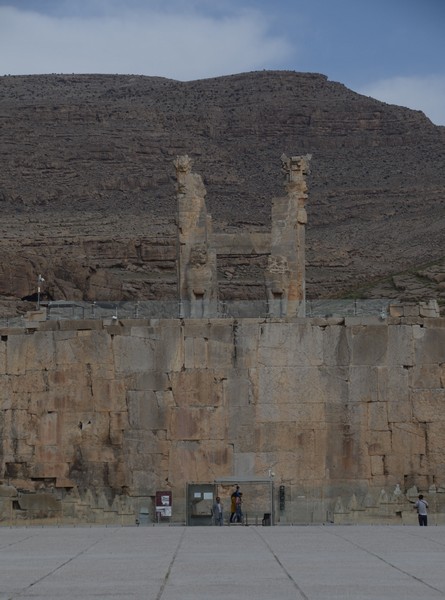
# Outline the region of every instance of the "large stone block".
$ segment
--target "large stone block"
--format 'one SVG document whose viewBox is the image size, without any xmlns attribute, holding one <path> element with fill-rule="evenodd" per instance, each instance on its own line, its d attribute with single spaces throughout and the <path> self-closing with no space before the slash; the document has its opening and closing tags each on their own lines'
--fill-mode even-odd
<svg viewBox="0 0 445 600">
<path fill-rule="evenodd" d="M 67 410 L 61 410 L 57 412 L 58 417 L 57 421 L 58 429 L 57 434 L 67 456 L 72 456 L 73 448 L 81 444 L 82 438 L 82 431 L 91 426 L 94 415 L 93 411 L 83 410 L 75 410 L 71 411 Z M 39 423 L 41 416 L 36 419 L 37 424 Z M 38 443 L 38 439 L 35 443 Z"/>
<path fill-rule="evenodd" d="M 174 371 L 179 371 L 183 368 L 184 362 L 184 348 L 183 333 L 182 329 L 179 325 L 179 321 L 171 320 L 162 320 L 159 326 L 159 341 L 155 346 L 155 370 L 167 372 Z"/>
<path fill-rule="evenodd" d="M 445 328 L 419 328 L 417 336 L 415 340 L 415 362 L 417 365 L 438 363 L 442 365 L 445 361 Z"/>
<path fill-rule="evenodd" d="M 258 473 L 256 466 L 256 454 L 253 450 L 249 451 L 249 445 L 247 445 L 245 449 L 240 447 L 240 451 L 235 453 L 234 458 L 233 472 L 235 476 L 241 477 L 245 477 L 254 476 Z"/>
<path fill-rule="evenodd" d="M 94 331 L 86 330 L 84 331 L 77 331 L 77 336 L 56 339 L 55 343 L 56 363 L 62 365 L 77 364 L 112 364 L 112 356 L 111 345 L 112 339 L 108 332 L 101 330 Z"/>
<path fill-rule="evenodd" d="M 388 417 L 387 402 L 372 402 L 368 404 L 368 422 L 367 424 L 370 431 L 388 431 Z"/>
<path fill-rule="evenodd" d="M 169 429 L 170 440 L 218 440 L 227 439 L 227 426 L 225 412 L 221 407 L 207 407 L 182 406 L 171 409 L 171 417 Z"/>
<path fill-rule="evenodd" d="M 323 364 L 323 344 L 321 328 L 312 326 L 309 321 L 302 320 L 298 323 L 285 322 L 265 323 L 260 326 L 260 333 L 258 353 L 258 363 L 271 366 L 298 367 L 318 366 Z"/>
<path fill-rule="evenodd" d="M 258 403 L 272 404 L 303 403 L 317 403 L 329 401 L 331 393 L 329 389 L 329 383 L 333 380 L 319 369 L 310 366 L 302 367 L 277 367 L 265 366 L 258 370 Z M 335 384 L 342 385 L 341 380 L 336 380 Z"/>
<path fill-rule="evenodd" d="M 256 450 L 256 433 L 254 429 L 251 424 L 239 424 L 236 428 L 236 436 L 232 434 L 229 439 L 234 439 L 233 446 L 235 450 L 235 454 L 237 457 L 239 453 L 254 453 Z"/>
<path fill-rule="evenodd" d="M 123 437 L 124 433 L 129 427 L 128 411 L 122 412 L 110 412 L 109 418 L 110 430 L 109 434 L 110 438 L 110 443 L 118 447 L 122 447 L 123 443 Z"/>
<path fill-rule="evenodd" d="M 414 363 L 414 343 L 412 329 L 411 327 L 403 325 L 396 326 L 389 326 L 387 330 L 388 332 L 388 342 L 387 363 L 390 365 L 397 365 L 412 366 Z"/>
<path fill-rule="evenodd" d="M 433 389 L 443 387 L 441 384 L 441 377 L 443 366 L 436 364 L 423 364 L 419 365 L 415 365 L 411 372 L 411 386 L 414 388 L 426 388 Z"/>
<path fill-rule="evenodd" d="M 297 449 L 303 448 L 302 441 L 305 434 L 295 422 L 264 422 L 258 424 L 255 428 L 255 447 L 258 452 L 271 452 L 284 451 L 290 447 Z"/>
<path fill-rule="evenodd" d="M 349 328 L 336 326 L 328 326 L 323 330 L 323 362 L 325 366 L 338 367 L 343 366 L 348 367 L 351 359 L 351 332 Z"/>
<path fill-rule="evenodd" d="M 233 367 L 240 369 L 246 368 L 248 369 L 255 368 L 258 363 L 258 348 L 264 331 L 262 326 L 257 320 L 251 319 L 243 319 L 232 324 L 233 352 Z"/>
<path fill-rule="evenodd" d="M 112 342 L 115 365 L 117 374 L 124 374 L 151 371 L 156 368 L 155 361 L 156 344 L 153 339 L 142 337 L 116 336 Z"/>
<path fill-rule="evenodd" d="M 388 422 L 391 424 L 408 423 L 412 422 L 413 418 L 413 409 L 411 401 L 408 396 L 407 398 L 399 401 L 392 401 L 388 402 Z"/>
<path fill-rule="evenodd" d="M 43 516 L 49 512 L 61 510 L 61 504 L 54 495 L 47 493 L 42 493 L 30 494 L 24 494 L 19 497 L 18 502 L 20 509 L 37 513 L 37 516 Z"/>
<path fill-rule="evenodd" d="M 420 456 L 413 454 L 398 454 L 395 453 L 385 456 L 385 465 L 388 474 L 400 474 L 401 480 L 405 476 L 415 480 L 420 489 L 426 489 L 420 483 Z"/>
<path fill-rule="evenodd" d="M 363 403 L 374 402 L 379 399 L 379 385 L 378 381 L 379 373 L 376 367 L 366 366 L 351 366 L 350 372 L 349 400 L 352 402 Z"/>
<path fill-rule="evenodd" d="M 387 479 L 391 475 L 396 475 L 396 483 L 400 483 L 403 488 L 403 478 L 404 474 L 408 472 L 405 469 L 405 456 L 400 456 L 390 452 L 385 454 L 383 458 L 385 469 Z M 371 455 L 371 460 L 374 460 Z M 378 463 L 378 459 L 374 459 L 376 460 Z M 376 472 L 375 475 L 379 475 Z"/>
<path fill-rule="evenodd" d="M 157 391 L 167 390 L 170 386 L 169 374 L 163 371 L 149 370 L 150 371 L 136 373 L 130 376 L 129 380 L 124 379 L 124 382 L 127 388 L 138 391 L 150 390 Z"/>
<path fill-rule="evenodd" d="M 77 337 L 72 335 L 68 338 L 56 340 L 55 344 L 56 350 L 56 360 L 58 365 L 77 364 L 82 359 L 81 352 Z"/>
<path fill-rule="evenodd" d="M 370 464 L 368 451 L 366 443 L 367 437 L 367 431 L 364 425 L 363 418 L 357 419 L 351 418 L 349 414 L 347 419 L 344 423 L 332 426 L 327 430 L 326 437 L 327 441 L 326 452 L 326 467 L 329 473 L 328 477 L 334 481 L 340 479 L 345 479 L 370 478 Z"/>
<path fill-rule="evenodd" d="M 295 422 L 300 426 L 308 427 L 316 424 L 320 428 L 320 424 L 325 422 L 325 416 L 326 406 L 324 402 L 315 403 L 313 402 L 308 403 L 299 401 L 294 401 L 293 403 L 267 404 L 261 403 L 255 406 L 255 422 L 259 423 L 274 422 Z"/>
<path fill-rule="evenodd" d="M 24 374 L 20 377 L 14 377 L 10 379 L 11 383 L 12 391 L 14 394 L 39 392 L 48 391 L 48 384 L 47 371 L 31 371 Z"/>
<path fill-rule="evenodd" d="M 176 403 L 181 406 L 195 406 L 199 405 L 212 407 L 216 407 L 222 405 L 224 397 L 223 383 L 226 377 L 222 371 L 194 369 L 171 373 L 171 386 L 173 395 Z"/>
<path fill-rule="evenodd" d="M 120 379 L 125 380 L 125 375 L 118 377 L 115 371 L 114 365 L 112 361 L 112 357 L 110 355 L 110 362 L 106 363 L 87 363 L 85 366 L 87 371 L 92 381 L 96 378 L 101 379 L 110 379 L 110 380 L 119 378 Z M 128 385 L 127 381 L 124 382 Z"/>
<path fill-rule="evenodd" d="M 186 337 L 184 340 L 184 367 L 187 369 L 193 369 L 198 366 L 202 368 L 208 368 L 207 353 L 207 342 L 202 338 Z"/>
<path fill-rule="evenodd" d="M 126 461 L 130 471 L 134 468 L 143 469 L 150 457 L 155 457 L 158 469 L 160 462 L 163 457 L 168 457 L 169 451 L 171 445 L 170 441 L 162 440 L 154 431 L 138 430 L 129 430 L 124 432 L 123 437 L 122 457 L 126 457 Z"/>
<path fill-rule="evenodd" d="M 416 420 L 423 423 L 428 422 L 445 422 L 445 389 L 436 389 L 434 390 L 413 390 L 411 393 L 411 397 L 413 409 L 413 415 Z"/>
<path fill-rule="evenodd" d="M 55 346 L 52 332 L 36 332 L 30 335 L 8 336 L 6 355 L 6 372 L 12 375 L 23 375 L 26 371 L 45 370 L 48 365 L 53 365 L 55 361 Z"/>
<path fill-rule="evenodd" d="M 64 463 L 62 450 L 59 446 L 55 445 L 46 445 L 42 444 L 35 447 L 34 461 L 41 464 L 48 468 L 51 465 L 51 477 L 61 476 L 61 474 L 58 470 L 57 474 L 55 474 L 54 465 L 59 465 Z"/>
<path fill-rule="evenodd" d="M 443 422 L 439 421 L 434 421 L 426 425 L 426 434 L 428 442 L 428 455 L 431 456 L 433 455 L 436 462 L 441 462 L 445 463 L 445 445 L 443 444 L 444 436 L 444 429 Z"/>
<path fill-rule="evenodd" d="M 80 378 L 76 388 L 74 385 L 58 386 L 48 392 L 34 395 L 30 398 L 32 404 L 39 402 L 41 409 L 46 400 L 47 410 L 66 411 L 80 411 L 91 410 L 94 404 L 91 386 L 89 380 L 83 381 Z"/>
<path fill-rule="evenodd" d="M 172 444 L 169 456 L 168 473 L 166 474 L 168 481 L 173 482 L 179 487 L 183 487 L 186 482 L 211 482 L 215 479 L 220 478 L 232 473 L 233 465 L 233 450 L 224 443 L 210 441 L 204 444 L 198 441 L 177 441 Z"/>
<path fill-rule="evenodd" d="M 212 334 L 216 338 L 208 339 L 207 344 L 207 357 L 208 363 L 212 368 L 219 369 L 231 368 L 234 361 L 234 346 L 233 339 L 227 337 L 227 328 L 218 327 L 216 332 L 212 330 Z M 217 331 L 222 331 L 224 334 L 221 340 L 217 338 Z"/>
<path fill-rule="evenodd" d="M 247 405 L 245 406 L 241 406 L 229 407 L 228 414 L 224 414 L 227 419 L 227 443 L 235 446 L 244 448 L 251 445 L 254 433 L 253 423 L 255 423 L 255 405 Z"/>
<path fill-rule="evenodd" d="M 222 383 L 223 387 L 223 392 L 224 404 L 229 407 L 243 407 L 257 402 L 257 398 L 255 392 L 255 388 L 252 384 L 252 380 L 247 371 L 231 371 L 230 376 L 227 374 L 227 379 L 223 379 Z"/>
<path fill-rule="evenodd" d="M 128 419 L 129 427 L 133 429 L 155 430 L 160 429 L 167 429 L 169 424 L 167 411 L 168 407 L 160 407 L 158 404 L 158 399 L 154 391 L 127 391 Z"/>
<path fill-rule="evenodd" d="M 398 455 L 402 455 L 409 457 L 423 455 L 426 453 L 426 426 L 421 423 L 405 423 L 403 424 L 398 424 L 392 428 L 392 440 L 391 442 L 392 452 Z"/>
<path fill-rule="evenodd" d="M 349 367 L 339 366 L 340 367 L 329 366 L 318 368 L 318 379 L 320 395 L 320 399 L 325 398 L 326 402 L 330 404 L 337 403 L 343 403 L 349 400 L 350 376 Z"/>
<path fill-rule="evenodd" d="M 203 337 L 185 337 L 184 342 L 184 365 L 186 369 L 195 368 L 216 368 L 220 369 L 232 367 L 234 355 L 234 348 L 233 341 L 230 337 L 228 341 L 224 340 L 224 335 L 222 340 L 214 339 L 209 336 L 214 336 L 216 332 L 212 328 L 208 328 Z M 225 333 L 228 328 L 217 327 Z"/>
<path fill-rule="evenodd" d="M 388 342 L 388 327 L 380 325 L 356 326 L 351 328 L 351 364 L 355 366 L 385 364 L 387 360 Z"/>
<path fill-rule="evenodd" d="M 384 455 L 393 452 L 392 441 L 392 434 L 390 430 L 384 431 L 372 431 L 372 430 L 368 432 L 366 444 L 367 444 L 368 455 L 372 456 L 377 455 Z"/>
<path fill-rule="evenodd" d="M 92 377 L 92 395 L 93 407 L 95 411 L 122 411 L 126 409 L 126 388 L 125 381 L 113 379 L 105 379 Z"/>
<path fill-rule="evenodd" d="M 156 473 L 157 469 L 155 467 L 151 468 L 147 465 L 144 469 L 133 469 L 131 473 L 131 479 L 129 484 L 134 495 L 150 493 L 154 496 L 158 487 L 158 477 Z"/>
<path fill-rule="evenodd" d="M 378 401 L 398 402 L 406 400 L 409 398 L 409 393 L 411 388 L 410 379 L 411 367 L 399 367 L 395 366 L 389 367 L 381 366 L 383 367 L 377 367 L 378 387 Z"/>
<path fill-rule="evenodd" d="M 327 403 L 325 407 L 325 420 L 324 424 L 328 427 L 330 431 L 337 432 L 339 425 L 341 430 L 345 427 L 359 427 L 366 426 L 368 415 L 367 403 L 347 402 L 335 404 Z"/>
<path fill-rule="evenodd" d="M 54 446 L 61 444 L 62 440 L 60 438 L 60 432 L 58 420 L 58 412 L 49 412 L 44 414 L 40 417 L 38 437 L 39 439 L 39 445 L 46 446 Z"/>
</svg>

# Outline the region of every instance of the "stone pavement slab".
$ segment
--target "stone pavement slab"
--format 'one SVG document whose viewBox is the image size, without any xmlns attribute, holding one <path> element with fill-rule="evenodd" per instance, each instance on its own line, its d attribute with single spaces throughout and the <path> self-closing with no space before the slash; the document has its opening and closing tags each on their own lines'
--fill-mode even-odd
<svg viewBox="0 0 445 600">
<path fill-rule="evenodd" d="M 102 598 L 158 600 L 335 600 L 419 600 L 445 598 L 445 528 L 408 526 L 202 527 L 151 526 L 147 527 L 39 527 L 0 528 L 0 600 L 86 600 Z"/>
</svg>

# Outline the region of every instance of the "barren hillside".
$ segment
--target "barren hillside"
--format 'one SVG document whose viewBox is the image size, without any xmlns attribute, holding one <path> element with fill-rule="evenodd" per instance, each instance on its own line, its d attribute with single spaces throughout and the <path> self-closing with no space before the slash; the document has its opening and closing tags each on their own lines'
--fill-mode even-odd
<svg viewBox="0 0 445 600">
<path fill-rule="evenodd" d="M 433 297 L 445 301 L 445 128 L 435 126 L 420 112 L 390 105 L 359 95 L 319 74 L 264 71 L 184 83 L 160 78 L 115 75 L 70 75 L 8 76 L 0 78 L 0 198 L 1 224 L 0 294 L 4 315 L 17 300 L 33 297 L 37 273 L 45 273 L 45 294 L 52 299 L 114 299 L 173 298 L 175 294 L 175 252 L 174 221 L 175 205 L 174 156 L 187 153 L 194 159 L 194 171 L 202 175 L 207 189 L 207 204 L 218 230 L 269 227 L 271 198 L 282 193 L 280 154 L 312 154 L 308 205 L 308 297 L 380 295 L 410 299 Z M 241 285 L 257 274 L 247 258 L 235 266 Z M 219 277 L 227 277 L 227 265 L 221 263 Z"/>
</svg>

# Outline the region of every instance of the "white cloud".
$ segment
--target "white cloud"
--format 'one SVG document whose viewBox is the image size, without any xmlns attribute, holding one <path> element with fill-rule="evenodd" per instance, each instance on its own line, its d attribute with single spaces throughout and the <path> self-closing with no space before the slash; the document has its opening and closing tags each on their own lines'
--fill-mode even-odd
<svg viewBox="0 0 445 600">
<path fill-rule="evenodd" d="M 367 85 L 358 90 L 362 94 L 370 96 L 387 103 L 399 105 L 424 112 L 427 117 L 436 125 L 445 125 L 445 76 L 431 75 L 419 77 L 397 77 L 381 80 Z"/>
<path fill-rule="evenodd" d="M 291 47 L 283 37 L 274 37 L 269 34 L 266 19 L 257 11 L 245 11 L 218 18 L 190 13 L 143 11 L 130 10 L 119 16 L 105 16 L 85 18 L 73 17 L 57 17 L 22 11 L 9 7 L 0 7 L 0 74 L 71 73 L 111 73 L 156 75 L 182 80 L 188 80 L 266 68 L 274 68 L 291 53 Z"/>
</svg>

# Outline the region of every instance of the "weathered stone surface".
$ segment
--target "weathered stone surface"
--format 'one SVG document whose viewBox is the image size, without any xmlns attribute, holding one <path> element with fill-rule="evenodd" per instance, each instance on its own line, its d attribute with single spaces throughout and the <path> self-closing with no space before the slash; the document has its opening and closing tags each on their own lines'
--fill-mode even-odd
<svg viewBox="0 0 445 600">
<path fill-rule="evenodd" d="M 288 490 L 285 518 L 290 522 L 305 522 L 310 497 L 312 519 L 324 520 L 329 512 L 366 523 L 381 518 L 395 518 L 395 510 L 388 508 L 393 487 L 401 485 L 403 510 L 407 488 L 414 486 L 428 493 L 431 480 L 445 488 L 444 456 L 440 423 L 445 420 L 444 352 L 442 318 L 409 325 L 389 322 L 366 325 L 311 320 L 239 319 L 177 320 L 126 322 L 106 329 L 45 330 L 28 333 L 21 330 L 1 341 L 5 357 L 5 373 L 0 376 L 0 446 L 1 475 L 12 491 L 3 497 L 0 518 L 10 518 L 15 489 L 27 494 L 50 493 L 68 519 L 111 523 L 121 512 L 117 505 L 124 501 L 126 515 L 136 515 L 142 502 L 151 507 L 155 492 L 168 486 L 177 500 L 175 519 L 185 520 L 187 482 L 210 483 L 222 477 L 266 477 L 273 469 L 275 485 L 284 484 Z M 20 518 L 31 518 L 43 495 L 20 508 Z M 51 519 L 55 506 L 46 504 L 41 517 Z M 373 504 L 366 505 L 365 495 L 374 496 Z M 389 503 L 380 498 L 383 488 Z"/>
<path fill-rule="evenodd" d="M 175 163 L 177 180 L 178 228 L 178 290 L 184 316 L 197 318 L 216 315 L 213 306 L 217 297 L 217 261 L 216 252 L 212 237 L 212 224 L 211 217 L 207 213 L 205 201 L 206 191 L 201 176 L 191 172 L 192 160 L 186 155 L 176 157 Z"/>
<path fill-rule="evenodd" d="M 271 199 L 280 194 L 276 151 L 313 153 L 310 212 L 307 231 L 309 268 L 308 291 L 311 297 L 329 296 L 358 288 L 375 297 L 444 299 L 443 233 L 444 132 L 417 111 L 389 105 L 361 96 L 319 74 L 265 71 L 190 82 L 176 82 L 160 78 L 106 75 L 62 75 L 7 77 L 1 79 L 2 143 L 0 150 L 4 165 L 0 175 L 0 196 L 2 207 L 2 260 L 0 264 L 0 296 L 13 299 L 22 313 L 24 300 L 35 294 L 37 273 L 45 273 L 45 294 L 51 299 L 89 299 L 174 298 L 176 291 L 174 212 L 174 183 L 171 177 L 171 161 L 178 150 L 192 153 L 198 171 L 205 176 L 209 208 L 218 229 L 232 232 L 235 224 L 256 234 L 269 219 Z M 231 283 L 225 273 L 234 266 L 226 258 L 217 276 L 221 284 Z M 248 293 L 247 276 L 243 275 L 237 293 Z M 7 314 L 7 299 L 0 310 Z"/>
</svg>

